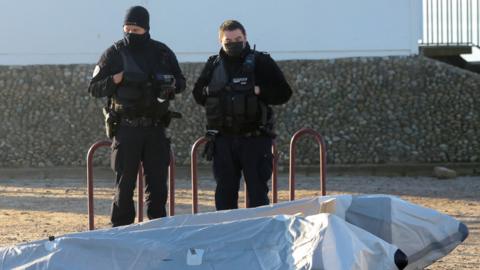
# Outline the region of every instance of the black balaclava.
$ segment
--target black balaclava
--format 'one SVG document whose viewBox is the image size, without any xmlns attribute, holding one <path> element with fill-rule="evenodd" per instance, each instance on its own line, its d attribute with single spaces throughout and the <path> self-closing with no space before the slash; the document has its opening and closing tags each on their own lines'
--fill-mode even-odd
<svg viewBox="0 0 480 270">
<path fill-rule="evenodd" d="M 148 10 L 141 6 L 134 6 L 127 10 L 124 21 L 124 25 L 135 25 L 144 28 L 146 31 L 146 33 L 141 35 L 137 34 L 129 33 L 124 33 L 125 37 L 125 44 L 130 47 L 135 48 L 133 47 L 138 47 L 143 45 L 149 40 L 150 36 L 148 32 L 149 30 L 149 15 Z"/>
</svg>

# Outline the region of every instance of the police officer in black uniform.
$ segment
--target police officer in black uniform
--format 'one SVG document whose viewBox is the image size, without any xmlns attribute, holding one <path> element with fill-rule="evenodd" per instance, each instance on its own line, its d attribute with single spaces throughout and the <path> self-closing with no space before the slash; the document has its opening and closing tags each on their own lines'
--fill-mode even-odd
<svg viewBox="0 0 480 270">
<path fill-rule="evenodd" d="M 165 134 L 165 128 L 169 124 L 172 114 L 168 108 L 170 99 L 185 89 L 185 79 L 180 69 L 175 55 L 166 45 L 150 38 L 149 31 L 149 13 L 144 7 L 134 6 L 127 11 L 123 25 L 124 38 L 113 45 L 104 52 L 95 68 L 88 91 L 94 97 L 108 97 L 108 102 L 104 112 L 107 117 L 108 135 L 113 138 L 111 160 L 112 168 L 116 174 L 115 195 L 112 207 L 111 222 L 114 227 L 133 223 L 135 216 L 133 197 L 136 181 L 136 177 L 141 161 L 144 169 L 147 214 L 149 219 L 153 219 L 166 216 L 167 187 L 168 167 L 170 159 L 170 143 Z"/>
<path fill-rule="evenodd" d="M 193 89 L 193 95 L 197 103 L 205 107 L 207 120 L 207 132 L 206 136 L 208 140 L 203 153 L 207 160 L 213 159 L 213 169 L 216 182 L 215 201 L 217 210 L 232 209 L 238 208 L 238 194 L 242 171 L 248 191 L 249 206 L 254 207 L 269 204 L 268 191 L 268 181 L 272 172 L 272 156 L 271 149 L 274 136 L 273 129 L 273 113 L 269 105 L 279 105 L 287 102 L 291 96 L 292 92 L 281 71 L 275 62 L 268 54 L 252 50 L 247 41 L 245 29 L 239 22 L 232 20 L 227 20 L 220 26 L 219 36 L 222 47 L 218 55 L 209 58 Z"/>
</svg>

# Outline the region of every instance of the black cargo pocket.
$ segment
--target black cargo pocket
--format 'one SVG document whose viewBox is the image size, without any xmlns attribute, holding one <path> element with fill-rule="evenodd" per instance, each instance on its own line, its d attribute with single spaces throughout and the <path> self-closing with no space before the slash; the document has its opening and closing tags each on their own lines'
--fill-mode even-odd
<svg viewBox="0 0 480 270">
<path fill-rule="evenodd" d="M 121 165 L 120 158 L 120 142 L 119 142 L 114 138 L 112 143 L 111 146 L 111 167 L 114 172 L 119 172 L 120 170 L 120 163 Z"/>
</svg>

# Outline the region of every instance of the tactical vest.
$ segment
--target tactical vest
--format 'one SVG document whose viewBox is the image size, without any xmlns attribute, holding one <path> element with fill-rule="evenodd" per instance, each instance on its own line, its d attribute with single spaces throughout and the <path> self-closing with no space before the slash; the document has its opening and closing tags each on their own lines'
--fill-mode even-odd
<svg viewBox="0 0 480 270">
<path fill-rule="evenodd" d="M 123 66 L 123 79 L 116 92 L 113 97 L 113 109 L 123 117 L 133 118 L 136 117 L 142 117 L 161 118 L 168 113 L 169 102 L 167 101 L 160 102 L 157 98 L 158 90 L 154 89 L 151 75 L 140 68 L 127 48 L 123 47 L 118 48 L 118 49 L 122 58 Z"/>
<path fill-rule="evenodd" d="M 244 62 L 239 70 L 233 74 L 228 74 L 226 69 L 224 60 L 218 56 L 215 61 L 213 70 L 211 73 L 211 79 L 207 89 L 207 96 L 205 105 L 207 118 L 207 129 L 212 129 L 237 133 L 253 131 L 262 125 L 263 112 L 267 107 L 262 103 L 254 92 L 255 82 L 254 72 L 255 62 L 255 53 L 247 55 Z"/>
</svg>

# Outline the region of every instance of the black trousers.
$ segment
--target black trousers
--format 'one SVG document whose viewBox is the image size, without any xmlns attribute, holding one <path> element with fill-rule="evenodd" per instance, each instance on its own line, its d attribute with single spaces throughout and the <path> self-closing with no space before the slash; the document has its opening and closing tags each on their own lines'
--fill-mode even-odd
<svg viewBox="0 0 480 270">
<path fill-rule="evenodd" d="M 242 171 L 248 191 L 249 207 L 255 207 L 269 204 L 268 191 L 269 193 L 268 182 L 272 173 L 272 161 L 273 157 L 271 152 L 272 142 L 271 138 L 262 136 L 254 137 L 230 136 L 221 135 L 216 137 L 215 142 L 215 149 L 213 161 L 213 170 L 215 179 L 217 183 L 215 193 L 215 204 L 217 210 L 234 209 L 238 208 L 238 194 Z"/>
<path fill-rule="evenodd" d="M 165 204 L 166 204 L 168 191 L 167 190 L 168 167 L 170 160 L 170 144 L 167 138 L 163 127 L 134 127 L 120 126 L 113 140 L 111 158 L 111 164 L 116 176 L 114 201 L 112 205 L 111 220 L 113 226 L 127 225 L 133 223 L 135 218 L 135 211 L 133 197 L 139 167 L 141 161 L 143 163 L 145 186 L 145 199 L 148 219 L 153 219 L 166 216 Z"/>
</svg>

